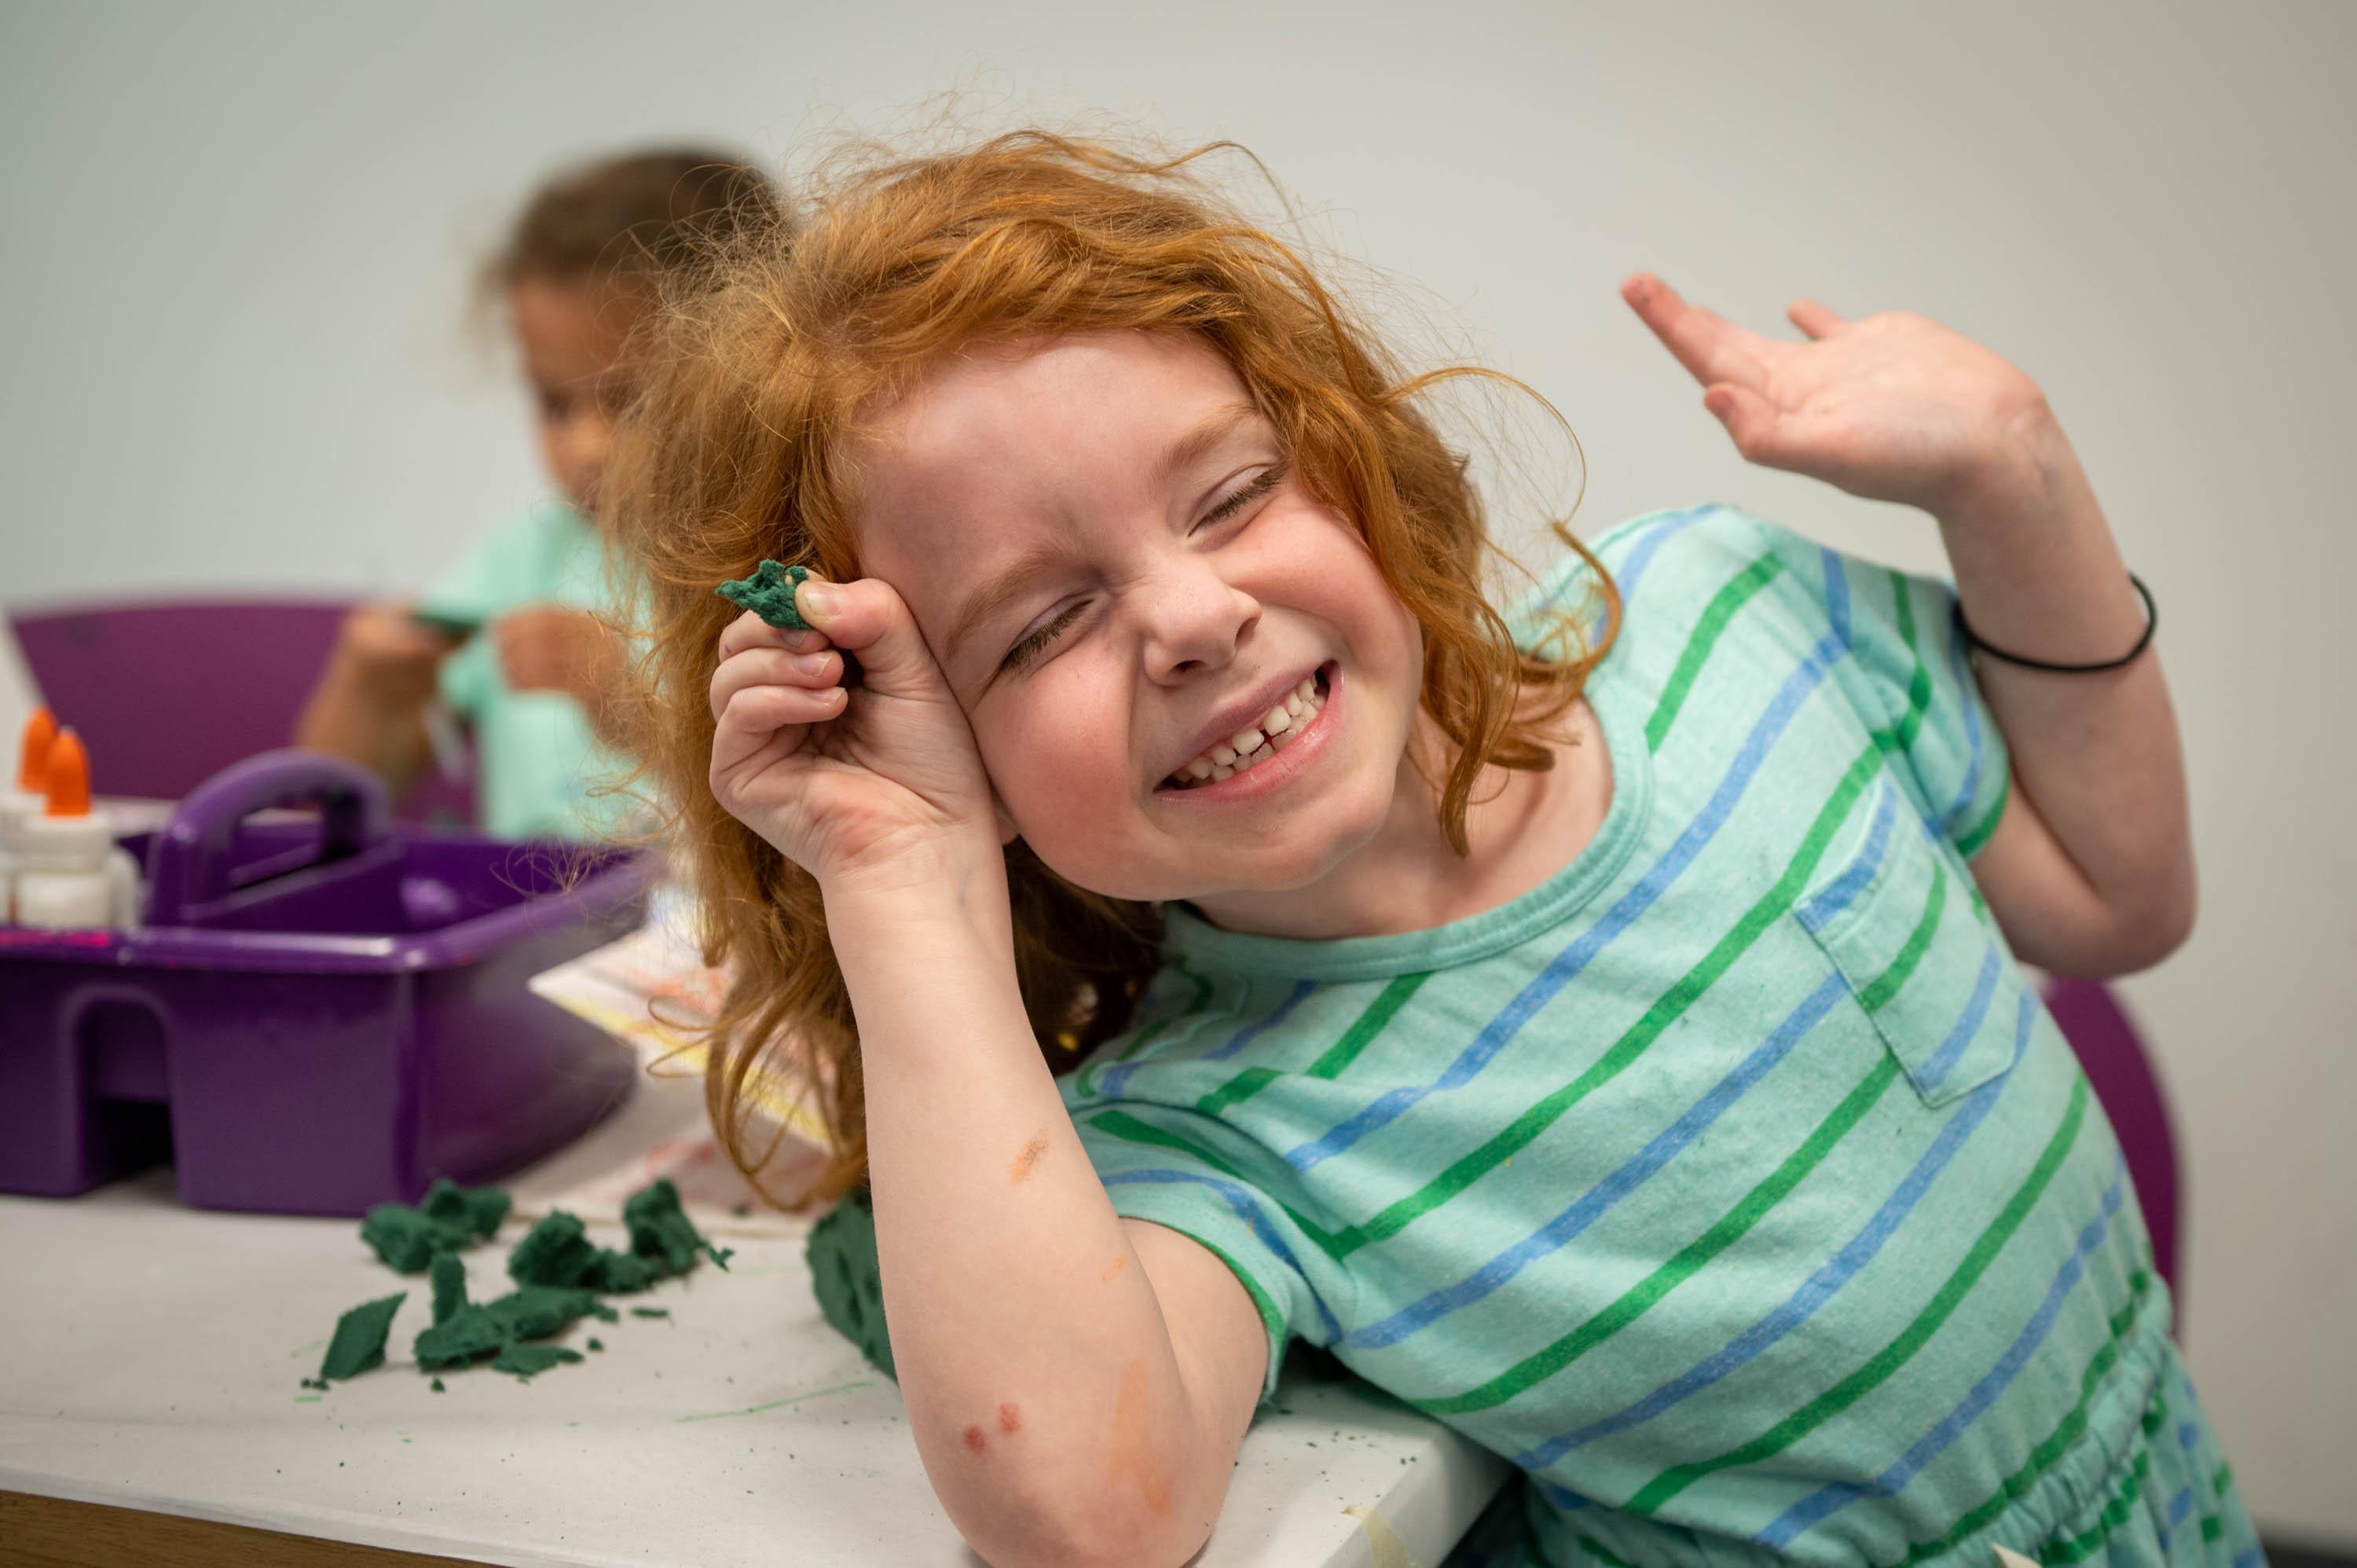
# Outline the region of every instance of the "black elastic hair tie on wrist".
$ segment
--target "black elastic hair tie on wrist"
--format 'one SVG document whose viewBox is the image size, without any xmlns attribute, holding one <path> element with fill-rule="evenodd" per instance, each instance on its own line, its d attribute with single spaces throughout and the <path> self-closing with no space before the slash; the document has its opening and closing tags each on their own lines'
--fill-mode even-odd
<svg viewBox="0 0 2357 1568">
<path fill-rule="evenodd" d="M 2148 621 L 2138 641 L 2125 654 L 2115 659 L 2091 663 L 2061 663 L 2032 659 L 2001 650 L 1983 640 L 1971 628 L 1964 616 L 1961 599 L 1956 602 L 1953 614 L 1957 631 L 1967 647 L 2008 663 L 2045 671 L 2075 674 L 2099 672 L 2120 668 L 2135 660 L 2147 648 L 2157 629 L 2158 615 L 2154 599 L 2145 583 L 2131 571 L 2129 580 L 2144 602 Z"/>
</svg>

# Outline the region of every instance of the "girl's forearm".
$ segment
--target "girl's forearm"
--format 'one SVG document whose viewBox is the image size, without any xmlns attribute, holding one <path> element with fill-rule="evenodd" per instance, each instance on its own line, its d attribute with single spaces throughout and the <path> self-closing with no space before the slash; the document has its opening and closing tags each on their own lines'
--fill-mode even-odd
<svg viewBox="0 0 2357 1568">
<path fill-rule="evenodd" d="M 2184 764 L 2177 725 L 2157 644 L 2118 671 L 2069 675 L 2027 669 L 1987 656 L 1977 660 L 1978 680 L 2011 749 L 2016 779 L 2106 915 L 2123 930 L 2180 930 L 2192 916 L 2193 872 Z M 1966 616 L 1981 639 L 2009 651 L 2054 662 L 2093 662 L 2117 657 L 2142 637 L 2147 618 L 2118 546 L 2074 451 L 2049 414 L 2020 433 L 2020 460 L 1991 470 L 1988 479 L 1939 514 L 1942 532 Z"/>
<path fill-rule="evenodd" d="M 896 1369 L 920 1455 L 937 1493 L 968 1541 L 991 1562 L 1182 1562 L 1205 1538 L 1223 1497 L 1232 1455 L 1203 1464 L 1196 1420 L 1155 1294 L 1081 1145 L 1031 1032 L 1016 983 L 1004 865 L 970 864 L 900 882 L 928 891 L 826 898 L 830 933 L 857 1017 L 878 1253 Z"/>
</svg>

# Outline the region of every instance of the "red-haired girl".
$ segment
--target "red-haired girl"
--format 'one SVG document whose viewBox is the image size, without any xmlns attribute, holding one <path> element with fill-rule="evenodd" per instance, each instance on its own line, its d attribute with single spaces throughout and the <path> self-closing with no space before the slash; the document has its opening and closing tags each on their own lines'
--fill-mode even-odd
<svg viewBox="0 0 2357 1568">
<path fill-rule="evenodd" d="M 712 1075 L 716 1116 L 739 1144 L 744 1081 L 775 1050 L 825 1084 L 840 1155 L 829 1190 L 870 1187 L 894 1359 L 927 1474 L 964 1536 L 992 1563 L 1181 1563 L 1212 1531 L 1242 1435 L 1294 1337 L 1512 1459 L 1529 1476 L 1468 1553 L 1543 1563 L 1972 1563 L 2003 1544 L 2047 1563 L 2255 1562 L 2256 1543 L 2169 1337 L 2169 1309 L 2110 1128 L 2017 961 L 2098 973 L 2153 963 L 2187 933 L 2194 897 L 2179 745 L 2138 592 L 2040 390 L 2000 358 L 1921 317 L 1793 306 L 1799 344 L 1744 332 L 1639 274 L 1624 296 L 1690 371 L 1747 457 L 1934 514 L 1962 592 L 1868 565 L 1723 505 L 1645 515 L 1579 545 L 1512 604 L 1489 602 L 1482 505 L 1411 377 L 1292 249 L 1213 199 L 1178 161 L 1027 133 L 814 183 L 792 245 L 751 246 L 673 313 L 609 494 L 657 585 L 648 746 L 695 865 L 709 943 L 735 975 Z M 811 568 L 790 634 L 712 596 L 765 556 Z"/>
</svg>

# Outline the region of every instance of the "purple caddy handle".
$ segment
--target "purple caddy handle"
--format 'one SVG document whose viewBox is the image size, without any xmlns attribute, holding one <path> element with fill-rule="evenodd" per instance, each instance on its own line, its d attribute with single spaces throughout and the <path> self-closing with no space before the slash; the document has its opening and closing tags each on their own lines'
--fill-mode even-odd
<svg viewBox="0 0 2357 1568">
<path fill-rule="evenodd" d="M 387 789 L 374 774 L 334 756 L 296 748 L 257 754 L 221 770 L 187 795 L 149 846 L 148 925 L 181 925 L 188 911 L 230 894 L 231 857 L 239 827 L 245 818 L 262 810 L 316 802 L 321 809 L 321 839 L 317 854 L 303 857 L 307 865 L 347 856 L 384 840 L 390 832 L 391 812 Z"/>
</svg>

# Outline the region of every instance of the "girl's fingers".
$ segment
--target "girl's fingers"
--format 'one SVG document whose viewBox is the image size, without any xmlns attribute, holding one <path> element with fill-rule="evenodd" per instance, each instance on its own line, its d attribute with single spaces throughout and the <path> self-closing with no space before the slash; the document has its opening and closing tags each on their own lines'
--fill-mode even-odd
<svg viewBox="0 0 2357 1568">
<path fill-rule="evenodd" d="M 806 652 L 827 645 L 823 635 L 813 630 L 790 631 L 769 625 L 750 610 L 741 614 L 724 629 L 718 644 L 720 660 L 725 661 L 736 654 L 760 648 L 780 649 L 794 652 Z"/>
<path fill-rule="evenodd" d="M 783 685 L 809 690 L 841 684 L 845 671 L 844 656 L 831 648 L 802 653 L 787 652 L 783 648 L 756 648 L 726 657 L 714 672 L 709 688 L 710 708 L 716 719 L 737 693 L 760 685 Z"/>
<path fill-rule="evenodd" d="M 1788 318 L 1811 339 L 1823 338 L 1847 325 L 1843 317 L 1813 300 L 1803 298 L 1794 301 L 1788 308 Z"/>
<path fill-rule="evenodd" d="M 844 712 L 847 695 L 840 686 L 814 690 L 778 684 L 759 684 L 736 693 L 716 714 L 711 771 L 717 778 L 780 737 L 780 732 L 838 717 Z M 799 744 L 799 736 L 787 738 L 786 752 L 791 753 Z"/>
<path fill-rule="evenodd" d="M 1703 384 L 1726 381 L 1765 392 L 1768 360 L 1780 346 L 1702 308 L 1688 304 L 1670 286 L 1652 274 L 1641 273 L 1623 282 L 1621 295 L 1678 361 Z"/>
</svg>

